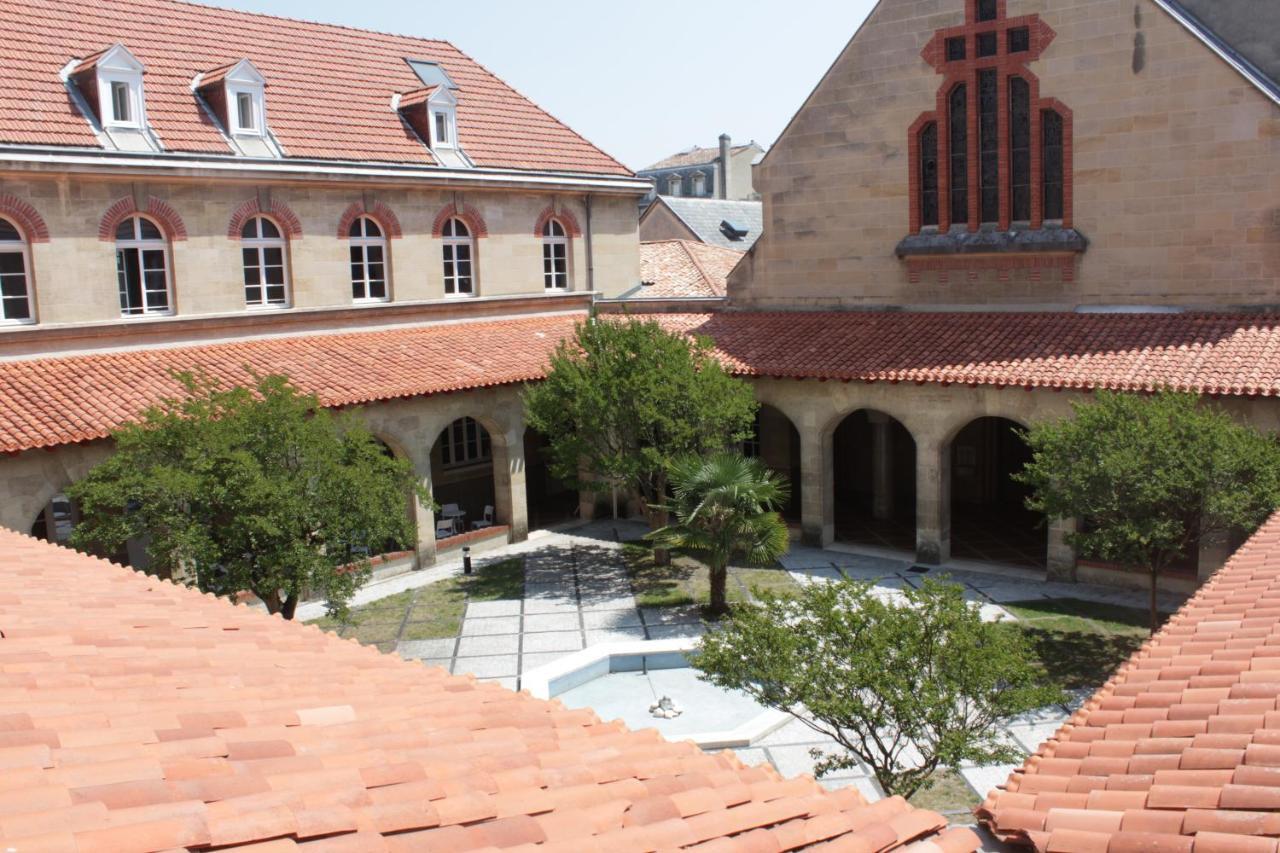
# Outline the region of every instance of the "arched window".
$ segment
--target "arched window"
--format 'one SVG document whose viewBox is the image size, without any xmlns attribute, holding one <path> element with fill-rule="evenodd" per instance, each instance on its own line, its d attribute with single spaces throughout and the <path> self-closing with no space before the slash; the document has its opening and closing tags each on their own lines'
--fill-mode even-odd
<svg viewBox="0 0 1280 853">
<path fill-rule="evenodd" d="M 355 219 L 349 228 L 351 276 L 353 299 L 359 302 L 373 302 L 386 301 L 388 297 L 386 262 L 387 243 L 383 231 L 371 217 L 363 216 Z"/>
<path fill-rule="evenodd" d="M 474 243 L 469 228 L 457 217 L 448 220 L 442 231 L 443 243 L 443 267 L 445 292 L 447 296 L 469 296 L 474 294 Z"/>
<path fill-rule="evenodd" d="M 919 137 L 920 177 L 920 202 L 921 222 L 922 226 L 937 226 L 939 222 L 938 185 L 938 153 L 937 122 L 929 122 L 920 131 Z"/>
<path fill-rule="evenodd" d="M 692 179 L 692 195 L 698 197 L 702 196 L 706 194 L 706 177 L 704 173 L 699 172 L 694 175 Z"/>
<path fill-rule="evenodd" d="M 28 246 L 21 232 L 8 220 L 0 218 L 0 322 L 26 323 L 35 321 L 30 296 L 31 291 L 29 279 Z"/>
<path fill-rule="evenodd" d="M 544 288 L 548 291 L 564 291 L 568 289 L 569 282 L 568 267 L 568 237 L 562 224 L 557 219 L 549 219 L 543 229 Z"/>
<path fill-rule="evenodd" d="M 1064 163 L 1063 118 L 1059 113 L 1053 110 L 1043 110 L 1042 115 L 1042 134 L 1041 138 L 1043 187 L 1043 214 L 1045 219 L 1061 221 L 1064 216 Z"/>
<path fill-rule="evenodd" d="M 678 175 L 672 175 L 667 179 L 668 191 L 668 195 L 673 196 L 680 196 L 682 189 L 682 178 Z"/>
<path fill-rule="evenodd" d="M 123 316 L 134 316 L 172 313 L 171 287 L 168 257 L 168 243 L 159 226 L 151 220 L 141 216 L 132 216 L 121 222 L 116 228 L 116 255 L 120 305 Z"/>
<path fill-rule="evenodd" d="M 966 223 L 968 219 L 967 88 L 966 84 L 959 84 L 952 91 L 949 98 L 948 123 L 949 147 L 950 155 L 949 174 L 950 222 L 955 223 Z"/>
<path fill-rule="evenodd" d="M 978 71 L 979 123 L 979 180 L 980 222 L 987 223 L 1000 221 L 1000 209 L 998 114 L 999 110 L 998 73 L 993 68 Z"/>
<path fill-rule="evenodd" d="M 1031 146 L 1030 87 L 1025 79 L 1014 76 L 1009 80 L 1010 118 L 1010 191 L 1011 219 L 1015 222 L 1029 222 L 1031 218 Z"/>
<path fill-rule="evenodd" d="M 248 220 L 242 229 L 242 252 L 246 306 L 251 307 L 284 307 L 289 304 L 287 254 L 285 240 L 278 226 L 265 216 L 255 216 Z"/>
</svg>

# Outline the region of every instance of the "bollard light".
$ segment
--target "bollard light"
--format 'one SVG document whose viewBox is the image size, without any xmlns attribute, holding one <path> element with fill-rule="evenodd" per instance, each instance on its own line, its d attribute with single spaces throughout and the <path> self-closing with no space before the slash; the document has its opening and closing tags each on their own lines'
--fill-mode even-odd
<svg viewBox="0 0 1280 853">
<path fill-rule="evenodd" d="M 463 546 L 462 550 L 463 558 L 463 571 L 464 575 L 468 575 L 472 574 L 472 564 L 469 546 Z"/>
</svg>

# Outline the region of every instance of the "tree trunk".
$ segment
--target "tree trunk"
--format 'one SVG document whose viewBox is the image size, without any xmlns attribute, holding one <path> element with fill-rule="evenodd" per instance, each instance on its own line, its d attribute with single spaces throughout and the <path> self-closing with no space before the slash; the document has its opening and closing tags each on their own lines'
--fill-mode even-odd
<svg viewBox="0 0 1280 853">
<path fill-rule="evenodd" d="M 728 611 L 727 598 L 727 566 L 723 564 L 710 564 L 709 569 L 710 595 L 710 613 L 714 616 L 720 616 Z"/>
<path fill-rule="evenodd" d="M 1154 565 L 1150 567 L 1150 631 L 1153 636 L 1156 633 L 1160 625 L 1157 599 L 1158 583 L 1158 568 Z"/>
<path fill-rule="evenodd" d="M 293 620 L 298 602 L 299 598 L 298 594 L 291 594 L 285 600 L 281 608 L 280 612 L 284 619 L 289 620 Z"/>
<path fill-rule="evenodd" d="M 282 605 L 280 598 L 279 591 L 275 591 L 265 594 L 254 590 L 255 593 L 264 604 L 269 614 L 273 615 L 280 612 Z"/>
<path fill-rule="evenodd" d="M 657 529 L 666 526 L 669 522 L 669 512 L 667 508 L 667 478 L 665 471 L 656 476 L 655 489 L 655 494 L 650 513 L 650 521 L 651 529 Z M 671 556 L 669 550 L 662 548 L 655 548 L 653 554 L 654 565 L 660 567 L 670 566 Z"/>
</svg>

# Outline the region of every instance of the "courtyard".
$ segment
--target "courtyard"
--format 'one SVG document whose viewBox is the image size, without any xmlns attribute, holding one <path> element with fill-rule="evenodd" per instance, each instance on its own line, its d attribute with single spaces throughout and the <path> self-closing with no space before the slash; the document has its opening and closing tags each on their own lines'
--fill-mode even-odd
<svg viewBox="0 0 1280 853">
<path fill-rule="evenodd" d="M 525 688 L 526 675 L 591 646 L 629 641 L 696 638 L 708 629 L 696 601 L 705 594 L 705 573 L 690 561 L 677 559 L 671 569 L 656 570 L 640 542 L 645 526 L 632 521 L 598 521 L 552 531 L 537 531 L 527 541 L 476 556 L 474 574 L 464 577 L 457 562 L 368 584 L 352 601 L 352 615 L 344 622 L 319 618 L 324 628 L 414 660 L 517 690 Z M 1036 572 L 993 566 L 991 572 L 925 570 L 903 559 L 794 545 L 775 567 L 732 568 L 729 579 L 730 601 L 751 601 L 760 588 L 784 595 L 803 586 L 846 578 L 873 583 L 875 594 L 893 598 L 928 575 L 946 574 L 989 619 L 1016 620 L 1030 636 L 1049 676 L 1063 686 L 1070 701 L 1026 714 L 1004 727 L 1004 735 L 1029 755 L 1146 639 L 1145 594 L 1108 587 L 1048 582 Z M 793 719 L 735 752 L 747 764 L 770 764 L 786 777 L 813 771 L 812 748 L 831 748 L 833 742 Z M 970 766 L 917 795 L 917 804 L 937 810 L 958 823 L 971 823 L 971 810 L 991 788 L 1007 779 L 1012 766 Z M 820 781 L 830 789 L 853 786 L 872 801 L 883 796 L 867 768 L 836 772 Z M 323 617 L 323 605 L 314 602 L 299 609 L 300 619 Z M 1172 610 L 1182 602 L 1176 595 L 1162 594 L 1161 609 Z"/>
</svg>

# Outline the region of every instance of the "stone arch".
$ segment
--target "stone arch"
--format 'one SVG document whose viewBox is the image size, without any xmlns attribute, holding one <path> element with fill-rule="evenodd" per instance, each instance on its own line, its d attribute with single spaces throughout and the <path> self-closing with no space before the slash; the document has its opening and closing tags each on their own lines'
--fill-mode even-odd
<svg viewBox="0 0 1280 853">
<path fill-rule="evenodd" d="M 437 428 L 428 433 L 429 484 L 440 521 L 455 520 L 454 536 L 466 533 L 478 521 L 484 520 L 486 508 L 493 507 L 494 524 L 512 524 L 512 511 L 509 478 L 510 435 L 496 418 L 461 406 L 460 411 L 450 411 L 451 417 L 438 419 Z"/>
<path fill-rule="evenodd" d="M 265 215 L 277 223 L 286 237 L 291 239 L 303 236 L 303 230 L 300 220 L 291 208 L 284 202 L 273 198 L 265 210 L 256 196 L 247 200 L 237 207 L 229 221 L 227 235 L 229 239 L 239 240 L 244 225 L 252 216 Z"/>
<path fill-rule="evenodd" d="M 918 449 L 915 435 L 901 418 L 879 406 L 864 406 L 842 411 L 830 425 L 831 495 L 833 532 L 836 540 L 860 546 L 911 552 L 915 550 L 916 538 Z"/>
<path fill-rule="evenodd" d="M 436 216 L 432 226 L 432 236 L 438 238 L 442 236 L 444 227 L 448 220 L 455 217 L 461 219 L 467 226 L 473 238 L 488 237 L 487 224 L 477 209 L 470 205 L 464 203 L 461 207 L 454 203 L 449 203 Z"/>
<path fill-rule="evenodd" d="M 743 450 L 745 455 L 761 459 L 768 468 L 786 477 L 790 485 L 790 498 L 781 511 L 788 524 L 800 524 L 803 513 L 803 481 L 801 437 L 796 421 L 782 408 L 769 401 L 760 401 L 755 423 L 753 436 L 744 443 Z"/>
<path fill-rule="evenodd" d="M 110 205 L 101 219 L 99 227 L 99 240 L 103 242 L 114 242 L 116 229 L 121 222 L 134 215 L 144 215 L 156 221 L 162 228 L 167 239 L 173 242 L 184 241 L 188 238 L 184 222 L 176 210 L 166 202 L 151 196 L 145 209 L 139 208 L 133 196 L 125 196 Z"/>
<path fill-rule="evenodd" d="M 351 224 L 360 216 L 367 216 L 375 220 L 381 227 L 385 235 L 389 239 L 402 237 L 402 229 L 398 218 L 392 209 L 381 201 L 375 201 L 372 205 L 368 205 L 363 202 L 352 202 L 344 211 L 337 224 L 337 237 L 344 240 L 348 238 Z"/>
<path fill-rule="evenodd" d="M 12 194 L 0 194 L 0 216 L 9 220 L 17 226 L 28 244 L 49 242 L 49 232 L 45 222 L 39 213 L 32 205 Z"/>
<path fill-rule="evenodd" d="M 567 236 L 572 237 L 580 237 L 582 232 L 577 219 L 571 211 L 562 207 L 558 209 L 555 205 L 549 205 L 541 211 L 535 222 L 532 234 L 540 239 L 543 235 L 543 231 L 549 221 L 553 219 L 559 221 L 564 228 Z"/>
</svg>

